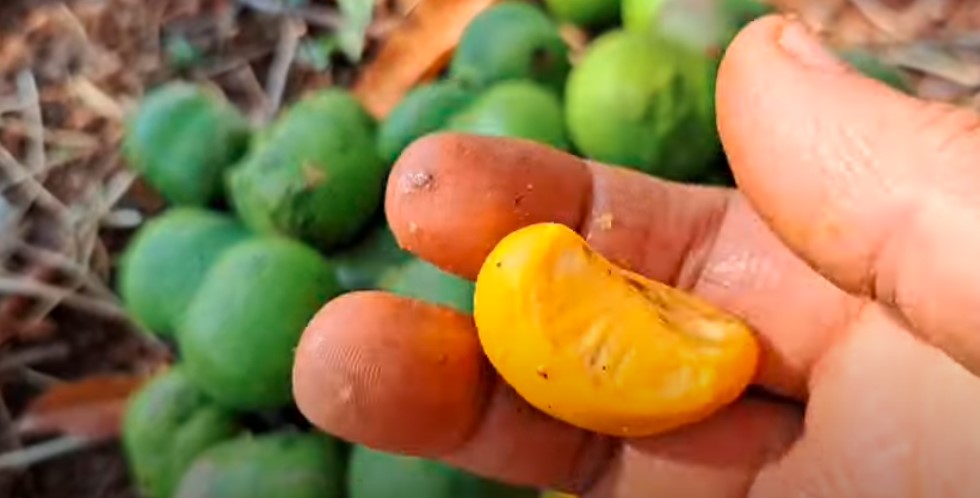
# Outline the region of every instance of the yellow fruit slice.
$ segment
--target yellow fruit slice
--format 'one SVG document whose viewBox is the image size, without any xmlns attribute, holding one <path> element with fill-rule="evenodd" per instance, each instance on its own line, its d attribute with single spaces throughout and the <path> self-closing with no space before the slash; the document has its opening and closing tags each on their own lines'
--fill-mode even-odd
<svg viewBox="0 0 980 498">
<path fill-rule="evenodd" d="M 741 320 L 689 294 L 618 267 L 591 249 L 583 238 L 564 225 L 545 223 L 522 228 L 505 237 L 488 256 L 479 274 L 474 299 L 475 320 L 485 353 L 500 375 L 529 403 L 546 413 L 575 426 L 610 435 L 636 437 L 657 434 L 703 419 L 736 399 L 753 379 L 759 356 L 759 346 L 751 330 Z"/>
</svg>

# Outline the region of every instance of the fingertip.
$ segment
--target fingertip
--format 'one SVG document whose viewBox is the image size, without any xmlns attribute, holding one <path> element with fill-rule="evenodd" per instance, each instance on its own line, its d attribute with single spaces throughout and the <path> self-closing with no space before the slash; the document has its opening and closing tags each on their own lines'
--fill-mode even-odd
<svg viewBox="0 0 980 498">
<path fill-rule="evenodd" d="M 489 376 L 470 317 L 450 309 L 381 292 L 363 291 L 343 295 L 329 302 L 311 321 L 298 344 L 293 372 L 293 390 L 299 409 L 316 427 L 342 438 L 385 450 L 418 454 L 439 454 L 461 445 L 478 421 L 488 389 Z"/>
<path fill-rule="evenodd" d="M 475 278 L 484 259 L 498 241 L 513 230 L 534 223 L 544 221 L 562 223 L 575 227 L 584 216 L 591 189 L 588 169 L 582 160 L 564 152 L 528 141 L 447 133 L 439 133 L 420 139 L 407 148 L 394 166 L 387 185 L 385 211 L 395 237 L 403 248 L 452 273 L 471 279 Z"/>
</svg>

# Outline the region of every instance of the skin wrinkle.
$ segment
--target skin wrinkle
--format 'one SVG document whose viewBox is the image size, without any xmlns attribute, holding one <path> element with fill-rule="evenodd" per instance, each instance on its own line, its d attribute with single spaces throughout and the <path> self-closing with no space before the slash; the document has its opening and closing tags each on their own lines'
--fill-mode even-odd
<svg viewBox="0 0 980 498">
<path fill-rule="evenodd" d="M 573 479 L 578 482 L 568 482 L 566 488 L 577 495 L 588 496 L 599 484 L 604 476 L 609 474 L 614 463 L 624 450 L 624 446 L 617 443 L 616 439 L 596 434 L 590 434 L 583 443 L 574 460 L 577 464 L 572 468 L 583 469 L 582 475 L 587 477 L 583 479 Z M 586 456 L 590 453 L 587 449 L 594 446 L 600 446 L 600 444 L 606 445 L 604 456 L 590 463 Z"/>
<path fill-rule="evenodd" d="M 679 266 L 675 283 L 680 289 L 689 291 L 694 290 L 699 283 L 704 279 L 716 247 L 716 243 L 721 231 L 721 226 L 725 221 L 730 211 L 735 194 L 733 191 L 725 195 L 721 204 L 713 214 L 707 218 L 700 230 L 696 231 L 689 241 L 683 253 L 684 257 Z"/>
<path fill-rule="evenodd" d="M 980 299 L 977 293 L 968 294 L 962 303 L 936 303 L 931 295 L 924 295 L 920 289 L 920 283 L 926 278 L 940 285 L 964 280 L 964 274 L 956 269 L 944 276 L 943 270 L 948 268 L 947 260 L 940 258 L 938 253 L 946 248 L 933 249 L 934 240 L 944 237 L 928 233 L 936 227 L 925 220 L 942 219 L 955 219 L 952 213 L 962 212 L 969 216 L 972 210 L 960 210 L 950 205 L 954 200 L 933 195 L 924 198 L 904 219 L 910 220 L 903 224 L 895 223 L 888 240 L 882 242 L 881 252 L 871 265 L 875 270 L 874 290 L 879 300 L 902 311 L 903 316 L 917 329 L 939 331 L 925 334 L 929 340 L 945 347 L 956 360 L 967 364 L 976 359 L 974 351 L 980 351 L 980 336 L 946 329 L 940 325 L 923 321 L 942 312 L 938 309 L 947 306 L 956 306 L 964 311 L 964 323 L 980 324 L 980 310 L 975 305 Z M 975 223 L 980 224 L 979 216 Z"/>
<path fill-rule="evenodd" d="M 571 459 L 568 472 L 561 472 L 567 477 L 567 481 L 556 483 L 556 487 L 576 492 L 584 492 L 590 489 L 607 473 L 617 451 L 618 439 L 580 430 L 580 439 L 574 451 L 575 456 Z M 509 396 L 498 391 L 510 389 L 498 376 L 493 375 L 488 390 L 493 394 L 485 396 L 486 401 L 481 409 L 471 432 L 460 446 L 434 457 L 453 464 L 465 460 L 474 449 L 472 442 L 477 440 L 476 435 L 488 430 L 491 423 L 490 416 L 495 401 L 499 401 L 501 396 Z M 484 475 L 503 474 L 499 470 L 487 469 L 484 461 L 484 468 L 480 469 L 469 468 L 469 470 Z M 548 417 L 527 403 L 523 403 L 523 409 L 536 414 L 543 418 Z M 509 459 L 498 461 L 497 465 L 505 467 L 511 463 Z M 510 393 L 509 397 L 516 397 L 516 394 Z"/>
<path fill-rule="evenodd" d="M 822 498 L 851 497 L 886 498 L 948 496 L 970 496 L 978 478 L 971 471 L 980 434 L 971 415 L 980 402 L 976 378 L 936 349 L 910 335 L 899 317 L 886 307 L 872 303 L 863 308 L 861 315 L 850 323 L 840 340 L 815 369 L 812 380 L 814 394 L 808 409 L 804 436 L 779 464 L 767 467 L 760 475 L 752 494 L 752 498 L 781 498 L 803 493 Z M 959 475 L 952 493 L 940 493 Z M 854 427 L 852 433 L 832 429 L 841 426 Z M 893 385 L 875 389 L 886 380 L 892 381 Z M 942 417 L 943 423 L 935 424 L 936 416 Z"/>
</svg>

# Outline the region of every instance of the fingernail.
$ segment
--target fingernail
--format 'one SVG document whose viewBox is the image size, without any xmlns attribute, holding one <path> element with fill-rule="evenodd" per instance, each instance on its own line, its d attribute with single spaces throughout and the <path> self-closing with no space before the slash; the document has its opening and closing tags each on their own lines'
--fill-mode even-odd
<svg viewBox="0 0 980 498">
<path fill-rule="evenodd" d="M 843 71 L 847 68 L 839 59 L 828 50 L 822 44 L 811 32 L 807 27 L 797 20 L 789 20 L 782 30 L 778 41 L 783 50 L 803 64 L 812 68 L 820 70 Z"/>
</svg>

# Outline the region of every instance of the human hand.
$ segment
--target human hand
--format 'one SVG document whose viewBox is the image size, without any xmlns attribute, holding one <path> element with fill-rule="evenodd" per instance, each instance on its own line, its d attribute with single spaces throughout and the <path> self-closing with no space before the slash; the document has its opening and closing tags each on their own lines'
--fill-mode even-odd
<svg viewBox="0 0 980 498">
<path fill-rule="evenodd" d="M 374 292 L 348 294 L 327 304 L 301 340 L 294 372 L 294 391 L 301 410 L 319 427 L 347 439 L 384 450 L 435 458 L 498 479 L 606 498 L 675 497 L 829 497 L 975 496 L 980 490 L 980 474 L 973 469 L 980 452 L 980 266 L 973 263 L 980 253 L 980 119 L 969 111 L 918 101 L 850 71 L 821 51 L 799 25 L 771 16 L 749 26 L 732 45 L 720 73 L 718 109 L 720 130 L 740 191 L 666 183 L 631 171 L 586 162 L 552 150 L 522 142 L 446 135 L 421 140 L 407 151 L 392 172 L 386 201 L 391 226 L 405 248 L 448 270 L 472 278 L 495 243 L 512 230 L 541 221 L 562 222 L 582 232 L 597 250 L 624 266 L 692 292 L 744 318 L 757 331 L 764 349 L 755 385 L 788 401 L 750 394 L 708 420 L 661 436 L 620 441 L 566 425 L 534 410 L 495 376 L 482 354 L 471 319 L 442 308 Z"/>
</svg>

